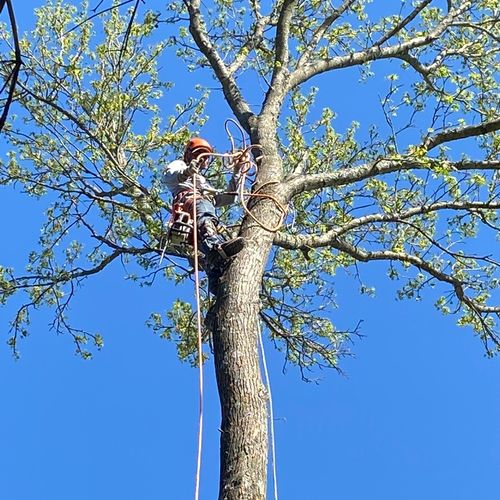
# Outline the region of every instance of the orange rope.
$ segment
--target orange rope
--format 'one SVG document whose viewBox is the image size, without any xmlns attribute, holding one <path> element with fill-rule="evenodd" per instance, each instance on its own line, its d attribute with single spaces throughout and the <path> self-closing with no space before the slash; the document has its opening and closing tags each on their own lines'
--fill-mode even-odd
<svg viewBox="0 0 500 500">
<path fill-rule="evenodd" d="M 226 153 L 225 156 L 231 158 L 230 165 L 242 164 L 239 170 L 241 174 L 241 178 L 239 182 L 239 186 L 238 193 L 242 207 L 246 214 L 255 222 L 264 229 L 270 232 L 274 232 L 278 231 L 283 223 L 286 216 L 287 210 L 275 196 L 268 194 L 258 192 L 267 185 L 277 183 L 277 181 L 271 181 L 261 185 L 255 192 L 245 192 L 245 181 L 252 167 L 257 171 L 257 164 L 250 160 L 250 154 L 252 149 L 260 146 L 251 144 L 242 150 L 230 153 Z M 247 198 L 255 198 L 268 199 L 274 202 L 280 213 L 280 218 L 278 222 L 275 226 L 271 227 L 259 220 L 251 213 L 245 200 Z"/>
<path fill-rule="evenodd" d="M 253 149 L 260 148 L 259 144 L 253 144 L 247 145 L 245 140 L 244 133 L 241 128 L 233 119 L 226 120 L 225 128 L 231 144 L 231 153 L 203 153 L 197 156 L 199 160 L 205 157 L 220 157 L 224 166 L 228 169 L 235 171 L 235 167 L 239 165 L 238 171 L 242 175 L 239 181 L 238 192 L 240 202 L 245 213 L 255 222 L 264 229 L 270 232 L 277 232 L 282 225 L 286 216 L 287 210 L 275 196 L 268 194 L 258 192 L 266 186 L 273 183 L 277 183 L 277 181 L 268 182 L 262 185 L 254 192 L 245 192 L 245 182 L 251 170 L 255 169 L 256 176 L 258 168 L 257 164 L 250 159 L 250 155 Z M 277 224 L 272 227 L 268 226 L 258 219 L 251 213 L 245 200 L 247 198 L 255 198 L 268 199 L 274 202 L 280 212 L 280 218 Z M 234 139 L 229 131 L 228 126 L 229 122 L 235 124 L 241 132 L 243 148 L 239 150 L 236 149 Z M 229 160 L 227 164 L 224 163 L 224 158 Z"/>
<path fill-rule="evenodd" d="M 196 202 L 196 173 L 193 177 L 193 239 L 195 284 L 195 290 L 197 313 L 198 343 L 199 388 L 199 418 L 198 441 L 197 464 L 195 483 L 195 500 L 199 500 L 201 467 L 202 449 L 203 425 L 203 389 L 204 383 L 203 374 L 202 329 L 201 317 L 200 294 L 199 272 L 198 251 L 197 213 Z"/>
<path fill-rule="evenodd" d="M 284 221 L 287 211 L 287 210 L 274 196 L 262 193 L 258 193 L 258 189 L 256 192 L 250 193 L 244 191 L 244 176 L 240 185 L 240 193 L 241 204 L 246 214 L 252 218 L 256 223 L 264 229 L 270 232 L 277 232 L 280 228 Z M 254 216 L 248 208 L 247 204 L 245 201 L 245 197 L 252 198 L 262 198 L 269 199 L 274 202 L 280 211 L 281 212 L 279 222 L 275 226 L 271 227 L 268 226 Z M 278 181 L 272 181 L 265 184 L 266 185 L 277 182 Z M 263 186 L 259 187 L 259 190 L 265 187 Z"/>
</svg>

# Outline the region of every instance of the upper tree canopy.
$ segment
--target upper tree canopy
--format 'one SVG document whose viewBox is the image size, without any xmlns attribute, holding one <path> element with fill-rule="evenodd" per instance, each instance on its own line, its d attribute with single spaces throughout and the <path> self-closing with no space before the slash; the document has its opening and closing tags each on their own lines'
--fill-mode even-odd
<svg viewBox="0 0 500 500">
<path fill-rule="evenodd" d="M 38 248 L 31 253 L 25 274 L 3 263 L 0 285 L 2 303 L 26 291 L 13 322 L 10 342 L 15 350 L 18 336 L 26 334 L 32 310 L 45 305 L 55 307 L 55 328 L 71 333 L 83 356 L 90 336 L 99 348 L 102 338 L 72 327 L 66 312 L 78 284 L 121 258 L 138 264 L 135 278 L 150 284 L 159 272 L 176 281 L 187 276 L 182 267 L 164 261 L 159 269 L 159 243 L 169 203 L 158 180 L 161 168 L 205 122 L 205 101 L 220 97 L 202 91 L 208 86 L 220 88 L 236 119 L 260 149 L 254 188 L 263 188 L 289 207 L 284 225 L 274 234 L 274 246 L 261 287 L 261 316 L 273 339 L 286 350 L 287 358 L 305 368 L 317 363 L 335 366 L 349 332 L 341 332 L 331 323 L 329 309 L 335 305 L 332 277 L 342 269 L 351 269 L 356 280 L 360 262 L 386 261 L 388 278 L 400 281 L 399 296 L 417 299 L 427 288 L 437 286 L 436 307 L 474 329 L 491 355 L 499 348 L 495 322 L 500 310 L 492 299 L 499 284 L 494 248 L 500 203 L 499 120 L 496 76 L 498 72 L 499 8 L 496 1 L 439 1 L 370 2 L 365 0 L 269 2 L 216 1 L 207 6 L 195 0 L 168 3 L 168 12 L 120 12 L 118 7 L 91 21 L 87 6 L 73 7 L 62 1 L 50 1 L 38 11 L 37 27 L 21 41 L 23 64 L 10 121 L 3 132 L 12 149 L 0 165 L 0 183 L 18 185 L 27 195 L 46 198 L 49 204 Z M 349 91 L 355 93 L 377 86 L 371 107 L 379 112 L 337 128 L 336 115 L 347 88 L 337 86 L 347 68 L 356 68 Z M 160 79 L 158 69 L 174 57 L 174 52 L 203 84 L 197 96 L 172 107 L 171 84 Z M 182 357 L 191 353 L 193 329 L 191 306 L 176 301 L 165 327 L 160 314 L 151 315 L 152 326 L 177 339 Z M 271 226 L 279 215 L 268 200 L 268 221 Z M 253 221 L 241 214 L 243 236 Z M 2 47 L 7 55 L 10 41 L 3 29 Z M 220 180 L 221 165 L 213 167 Z"/>
</svg>

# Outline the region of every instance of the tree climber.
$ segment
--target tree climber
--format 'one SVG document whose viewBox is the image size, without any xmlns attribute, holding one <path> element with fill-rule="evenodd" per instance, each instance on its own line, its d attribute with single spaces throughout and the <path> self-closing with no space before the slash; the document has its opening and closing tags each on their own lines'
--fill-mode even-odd
<svg viewBox="0 0 500 500">
<path fill-rule="evenodd" d="M 203 170 L 207 168 L 210 162 L 210 156 L 213 152 L 211 145 L 204 139 L 197 137 L 192 137 L 188 142 L 185 148 L 183 159 L 178 159 L 168 164 L 164 171 L 163 182 L 172 194 L 174 203 L 184 203 L 189 206 L 186 202 L 193 199 L 194 189 L 193 176 L 196 175 L 196 197 L 197 231 L 200 248 L 205 257 L 204 266 L 210 281 L 210 273 L 216 268 L 220 268 L 224 261 L 238 253 L 244 247 L 244 239 L 239 237 L 228 240 L 218 232 L 219 221 L 215 208 L 235 203 L 239 175 L 239 171 L 235 170 L 229 182 L 227 192 L 221 192 L 211 186 L 202 174 Z"/>
</svg>

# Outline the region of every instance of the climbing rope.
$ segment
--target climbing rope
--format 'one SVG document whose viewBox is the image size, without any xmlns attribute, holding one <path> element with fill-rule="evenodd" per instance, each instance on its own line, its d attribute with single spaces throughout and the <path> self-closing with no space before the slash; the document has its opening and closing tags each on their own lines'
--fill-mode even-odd
<svg viewBox="0 0 500 500">
<path fill-rule="evenodd" d="M 198 357 L 199 379 L 199 419 L 198 438 L 197 461 L 195 484 L 195 500 L 199 500 L 201 468 L 203 428 L 203 396 L 204 388 L 203 365 L 202 327 L 201 316 L 199 270 L 198 247 L 197 215 L 196 198 L 197 194 L 196 189 L 196 173 L 193 177 L 193 223 L 194 227 L 193 232 L 194 271 L 195 277 L 196 312 L 198 336 L 197 341 Z"/>
<path fill-rule="evenodd" d="M 275 232 L 279 230 L 283 223 L 287 213 L 287 209 L 275 196 L 259 191 L 272 184 L 278 184 L 280 181 L 270 181 L 263 184 L 254 190 L 255 186 L 255 181 L 253 181 L 249 191 L 245 191 L 245 184 L 248 177 L 252 175 L 257 178 L 259 156 L 254 162 L 252 159 L 252 153 L 254 149 L 260 151 L 261 147 L 259 144 L 247 144 L 244 131 L 238 123 L 233 119 L 227 119 L 225 123 L 225 129 L 231 144 L 231 152 L 222 154 L 223 158 L 228 160 L 226 167 L 234 172 L 239 172 L 241 176 L 239 180 L 238 189 L 237 193 L 244 212 L 255 222 L 266 231 Z M 278 223 L 274 226 L 269 226 L 255 217 L 248 207 L 247 198 L 250 199 L 254 198 L 267 199 L 271 200 L 279 210 L 280 216 Z M 241 135 L 241 142 L 242 146 L 240 149 L 236 148 L 234 138 L 229 129 L 231 123 L 237 128 Z"/>
<path fill-rule="evenodd" d="M 273 486 L 274 500 L 278 500 L 277 466 L 276 465 L 276 449 L 275 440 L 274 419 L 273 404 L 270 380 L 264 347 L 262 337 L 260 322 L 258 324 L 258 332 L 259 342 L 266 385 L 268 396 L 269 420 L 271 443 L 271 456 L 273 479 Z"/>
</svg>

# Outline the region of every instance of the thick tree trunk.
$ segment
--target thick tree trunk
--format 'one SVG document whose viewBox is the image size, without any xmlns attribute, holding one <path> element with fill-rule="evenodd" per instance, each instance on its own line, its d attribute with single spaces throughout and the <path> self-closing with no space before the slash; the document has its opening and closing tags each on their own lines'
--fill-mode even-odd
<svg viewBox="0 0 500 500">
<path fill-rule="evenodd" d="M 222 413 L 221 436 L 221 464 L 219 500 L 264 500 L 266 496 L 268 444 L 267 439 L 267 394 L 261 378 L 258 347 L 260 294 L 262 274 L 271 243 L 268 235 L 266 244 L 248 240 L 247 247 L 240 253 L 224 275 L 217 297 L 213 336 L 216 372 Z"/>
<path fill-rule="evenodd" d="M 266 500 L 268 446 L 267 419 L 267 391 L 262 381 L 258 346 L 260 301 L 263 274 L 273 243 L 274 233 L 266 229 L 275 227 L 282 215 L 273 199 L 260 197 L 265 192 L 280 199 L 281 203 L 287 204 L 279 195 L 279 185 L 276 181 L 281 180 L 281 162 L 276 149 L 275 139 L 276 124 L 272 119 L 261 117 L 253 121 L 251 138 L 253 144 L 260 144 L 262 157 L 257 178 L 256 189 L 260 187 L 259 196 L 249 200 L 253 217 L 245 217 L 240 234 L 246 239 L 246 246 L 235 258 L 222 277 L 215 306 L 215 317 L 213 323 L 213 338 L 216 373 L 222 414 L 221 435 L 221 463 L 219 500 Z"/>
</svg>

